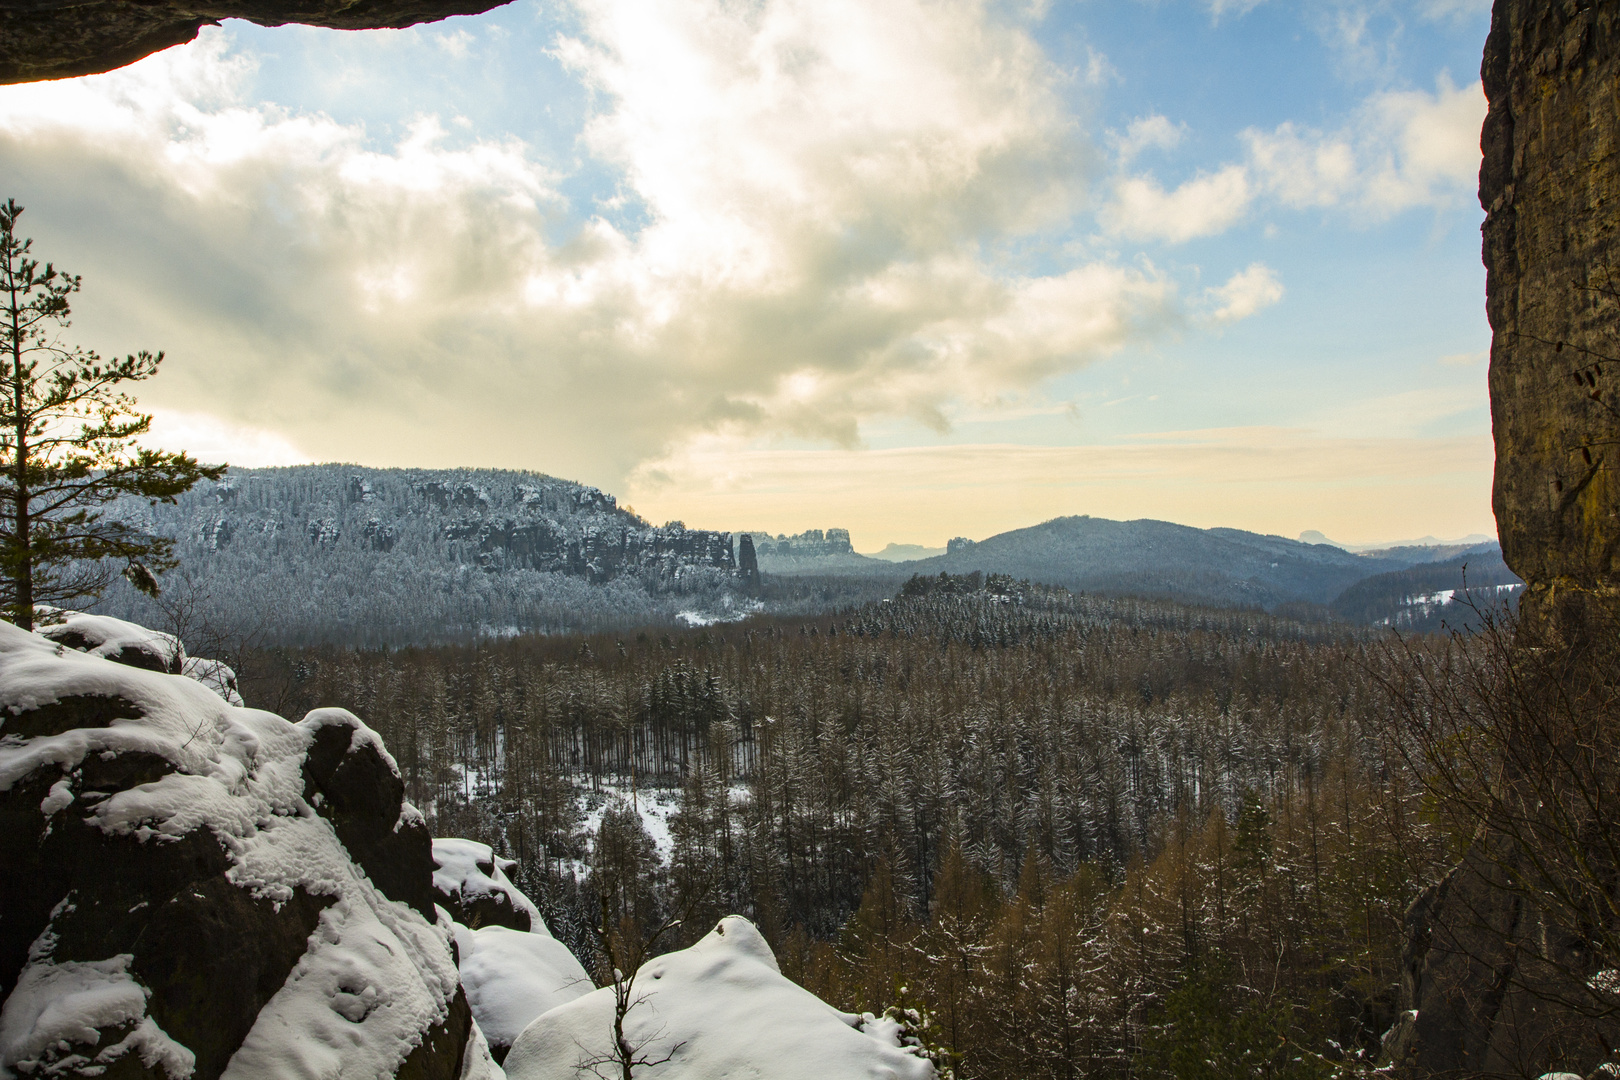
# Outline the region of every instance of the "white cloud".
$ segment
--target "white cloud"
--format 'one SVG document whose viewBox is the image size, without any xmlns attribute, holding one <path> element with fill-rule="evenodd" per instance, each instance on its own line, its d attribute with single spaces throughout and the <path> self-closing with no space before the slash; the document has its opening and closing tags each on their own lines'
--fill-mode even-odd
<svg viewBox="0 0 1620 1080">
<path fill-rule="evenodd" d="M 1269 267 L 1257 262 L 1232 276 L 1224 285 L 1207 290 L 1207 298 L 1214 306 L 1211 317 L 1216 323 L 1229 323 L 1248 318 L 1263 309 L 1279 302 L 1284 294 L 1283 286 Z"/>
<path fill-rule="evenodd" d="M 1489 351 L 1477 351 L 1479 352 L 1449 354 L 1441 356 L 1438 361 L 1442 366 L 1461 367 L 1473 367 L 1487 360 L 1489 356 Z"/>
<path fill-rule="evenodd" d="M 1021 278 L 998 268 L 994 247 L 1006 238 L 1064 226 L 1083 197 L 1089 155 L 1063 100 L 1064 78 L 1020 27 L 998 23 L 979 3 L 669 2 L 588 0 L 558 53 L 595 94 L 582 144 L 615 174 L 634 228 L 576 214 L 522 143 L 470 139 L 425 116 L 391 149 L 369 145 L 362 128 L 243 99 L 252 68 L 221 29 L 110 76 L 0 90 L 0 158 L 45 252 L 86 277 L 76 330 L 110 351 L 153 344 L 171 353 L 150 404 L 284 433 L 295 454 L 395 464 L 525 463 L 604 484 L 703 431 L 802 435 L 850 444 L 873 416 L 911 416 L 941 423 L 947 404 L 990 399 L 1075 367 L 1178 320 L 1175 284 L 1147 265 L 1085 264 Z"/>
<path fill-rule="evenodd" d="M 1098 213 L 1105 230 L 1124 237 L 1178 243 L 1223 232 L 1246 214 L 1253 194 L 1246 169 L 1231 164 L 1210 175 L 1202 173 L 1167 192 L 1150 176 L 1127 177 L 1116 182 L 1112 200 Z"/>
<path fill-rule="evenodd" d="M 149 435 L 141 441 L 155 448 L 182 449 L 204 464 L 226 463 L 244 467 L 269 467 L 310 463 L 314 460 L 285 438 L 277 433 L 220 419 L 203 413 L 159 409 L 153 411 L 153 421 Z"/>
<path fill-rule="evenodd" d="M 1213 19 L 1218 21 L 1222 16 L 1230 14 L 1240 16 L 1246 14 L 1262 4 L 1266 0 L 1206 0 L 1206 5 L 1210 12 Z"/>
<path fill-rule="evenodd" d="M 1418 7 L 1423 17 L 1431 20 L 1454 19 L 1458 20 L 1489 15 L 1492 7 L 1492 0 L 1420 0 Z"/>
<path fill-rule="evenodd" d="M 1124 133 L 1110 133 L 1120 167 L 1126 167 L 1141 153 L 1150 149 L 1168 150 L 1177 146 L 1185 135 L 1187 129 L 1184 123 L 1173 123 L 1161 114 L 1154 114 L 1131 121 Z"/>
<path fill-rule="evenodd" d="M 1353 123 L 1336 133 L 1314 132 L 1286 123 L 1268 133 L 1251 129 L 1243 134 L 1256 181 L 1283 203 L 1297 207 L 1346 205 L 1379 219 L 1417 206 L 1451 207 L 1471 197 L 1480 164 L 1479 135 L 1487 107 L 1480 82 L 1458 88 L 1442 73 L 1433 94 L 1423 91 L 1386 91 L 1371 96 L 1362 104 Z"/>
<path fill-rule="evenodd" d="M 1117 178 L 1112 198 L 1097 215 L 1105 230 L 1119 236 L 1176 243 L 1221 233 L 1244 218 L 1254 201 L 1269 198 L 1293 208 L 1341 207 L 1368 220 L 1382 220 L 1415 207 L 1450 208 L 1471 200 L 1480 161 L 1479 135 L 1486 107 L 1480 82 L 1458 88 L 1442 73 L 1432 94 L 1421 90 L 1380 92 L 1364 100 L 1350 123 L 1334 133 L 1312 130 L 1287 122 L 1268 132 L 1250 128 L 1241 134 L 1247 160 L 1202 173 L 1167 192 L 1150 174 Z M 1122 166 L 1139 150 L 1177 136 L 1167 120 L 1156 116 L 1135 123 L 1116 139 Z"/>
</svg>

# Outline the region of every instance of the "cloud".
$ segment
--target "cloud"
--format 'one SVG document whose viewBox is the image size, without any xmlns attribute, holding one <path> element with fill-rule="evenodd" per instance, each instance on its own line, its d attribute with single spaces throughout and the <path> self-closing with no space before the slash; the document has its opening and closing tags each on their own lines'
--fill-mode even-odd
<svg viewBox="0 0 1620 1080">
<path fill-rule="evenodd" d="M 1493 0 L 1420 0 L 1418 7 L 1420 13 L 1424 18 L 1435 21 L 1447 19 L 1459 20 L 1490 15 Z"/>
<path fill-rule="evenodd" d="M 1248 209 L 1253 193 L 1246 169 L 1232 164 L 1212 174 L 1201 173 L 1167 192 L 1150 176 L 1126 177 L 1116 182 L 1112 199 L 1099 213 L 1100 221 L 1109 233 L 1134 239 L 1181 243 L 1195 238 L 1219 234 L 1241 219 Z"/>
<path fill-rule="evenodd" d="M 1266 0 L 1206 0 L 1206 5 L 1211 14 L 1212 20 L 1218 21 L 1222 16 L 1230 14 L 1238 16 L 1244 15 L 1261 5 Z"/>
<path fill-rule="evenodd" d="M 141 442 L 156 448 L 182 447 L 196 459 L 206 464 L 228 463 L 244 467 L 266 467 L 305 464 L 314 460 L 280 434 L 246 425 L 228 423 L 208 414 L 159 409 L 154 411 L 150 435 Z"/>
<path fill-rule="evenodd" d="M 1285 293 L 1283 287 L 1271 269 L 1258 262 L 1235 274 L 1222 286 L 1207 290 L 1207 297 L 1215 306 L 1211 318 L 1218 323 L 1229 323 L 1248 318 L 1263 309 L 1279 302 Z"/>
<path fill-rule="evenodd" d="M 1442 366 L 1463 367 L 1473 367 L 1487 360 L 1489 356 L 1489 351 L 1480 351 L 1476 352 L 1449 354 L 1439 357 L 1438 361 Z"/>
<path fill-rule="evenodd" d="M 299 454 L 387 464 L 526 464 L 607 484 L 704 432 L 802 436 L 852 446 L 872 417 L 909 416 L 942 426 L 951 403 L 987 400 L 1081 365 L 1180 320 L 1176 284 L 1146 263 L 1077 262 L 1040 275 L 1003 270 L 996 251 L 1007 239 L 1065 227 L 1085 197 L 1091 154 L 1064 101 L 1065 80 L 1020 26 L 1001 24 L 979 3 L 587 2 L 555 54 L 594 95 L 580 145 L 610 178 L 612 218 L 564 198 L 565 177 L 540 164 L 520 141 L 479 139 L 424 116 L 393 146 L 370 143 L 363 128 L 246 99 L 254 68 L 223 29 L 108 76 L 0 90 L 0 158 L 45 252 L 86 277 L 75 330 L 108 351 L 156 345 L 171 354 L 148 404 L 282 433 Z"/>
<path fill-rule="evenodd" d="M 1335 132 L 1318 131 L 1287 122 L 1268 132 L 1250 128 L 1241 134 L 1246 160 L 1199 174 L 1167 192 L 1150 173 L 1116 178 L 1112 198 L 1099 209 L 1098 220 L 1108 234 L 1173 243 L 1219 234 L 1244 219 L 1255 204 L 1267 199 L 1295 209 L 1339 207 L 1367 221 L 1380 221 L 1418 206 L 1442 209 L 1463 205 L 1472 198 L 1480 162 L 1479 135 L 1487 107 L 1480 82 L 1459 88 L 1443 73 L 1433 93 L 1420 90 L 1379 92 L 1363 100 L 1351 122 Z M 1154 116 L 1138 122 L 1116 139 L 1121 165 L 1126 167 L 1137 149 L 1175 136 L 1167 120 Z"/>
<path fill-rule="evenodd" d="M 1386 91 L 1371 96 L 1362 104 L 1353 123 L 1339 132 L 1327 134 L 1284 124 L 1268 133 L 1252 129 L 1244 133 L 1251 168 L 1259 183 L 1280 201 L 1293 207 L 1349 206 L 1379 220 L 1413 207 L 1454 207 L 1470 197 L 1477 180 L 1480 157 L 1479 142 L 1486 106 L 1480 82 L 1459 88 L 1443 73 L 1433 94 L 1423 91 Z"/>
<path fill-rule="evenodd" d="M 1126 167 L 1141 153 L 1150 149 L 1169 150 L 1178 145 L 1187 132 L 1186 124 L 1173 123 L 1159 113 L 1133 120 L 1123 133 L 1111 133 L 1110 141 L 1114 144 L 1117 159 L 1121 167 Z"/>
</svg>

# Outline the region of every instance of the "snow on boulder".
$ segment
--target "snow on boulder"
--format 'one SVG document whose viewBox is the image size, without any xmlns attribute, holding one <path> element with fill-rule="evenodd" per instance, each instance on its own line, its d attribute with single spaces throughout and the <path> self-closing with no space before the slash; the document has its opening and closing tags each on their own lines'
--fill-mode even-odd
<svg viewBox="0 0 1620 1080">
<path fill-rule="evenodd" d="M 431 847 L 377 736 L 350 714 L 325 711 L 297 725 L 267 712 L 231 706 L 195 680 L 116 663 L 0 622 L 0 988 L 0 1074 L 166 1078 L 366 1076 L 466 1077 L 495 1075 L 463 1049 L 477 1040 L 452 957 L 450 927 L 437 922 L 431 904 Z"/>
<path fill-rule="evenodd" d="M 530 900 L 509 881 L 504 871 L 517 865 L 514 861 L 496 857 L 490 845 L 458 838 L 433 839 L 432 854 L 436 868 L 432 880 L 437 902 L 446 908 L 456 922 L 473 929 L 492 924 L 526 931 L 537 925 L 548 935 L 538 911 Z"/>
<path fill-rule="evenodd" d="M 650 1072 L 663 1080 L 706 1080 L 717 1077 L 769 1077 L 776 1080 L 934 1080 L 933 1064 L 900 1047 L 898 1025 L 842 1013 L 781 975 L 769 946 L 749 921 L 732 915 L 688 949 L 656 957 L 643 965 L 634 983 L 635 1004 L 624 1017 L 626 1038 L 647 1060 L 670 1059 Z M 606 986 L 542 1014 L 520 1034 L 503 1064 L 510 1080 L 575 1080 L 587 1062 L 611 1062 L 614 989 Z"/>
<path fill-rule="evenodd" d="M 57 644 L 130 666 L 164 673 L 181 674 L 185 659 L 184 647 L 177 637 L 116 618 L 55 609 L 41 609 L 37 632 Z"/>
<path fill-rule="evenodd" d="M 458 924 L 454 927 L 461 981 L 477 1025 L 487 1040 L 496 1061 L 502 1061 L 519 1034 L 536 1018 L 551 1009 L 591 992 L 594 986 L 582 965 L 567 947 L 550 935 L 536 916 L 537 931 L 524 932 L 495 924 L 472 930 Z"/>
<path fill-rule="evenodd" d="M 241 707 L 245 703 L 239 692 L 237 676 L 233 669 L 221 661 L 196 657 L 186 656 L 182 662 L 181 674 L 206 686 L 229 704 Z"/>
</svg>

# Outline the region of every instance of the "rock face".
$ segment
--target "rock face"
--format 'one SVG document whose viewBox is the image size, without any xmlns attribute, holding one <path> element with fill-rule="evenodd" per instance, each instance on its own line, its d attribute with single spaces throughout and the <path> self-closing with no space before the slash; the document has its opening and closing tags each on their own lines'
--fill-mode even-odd
<svg viewBox="0 0 1620 1080">
<path fill-rule="evenodd" d="M 131 63 L 157 51 L 193 40 L 201 27 L 228 18 L 242 18 L 266 27 L 294 23 L 341 29 L 399 28 L 456 15 L 481 13 L 509 0 L 206 0 L 201 4 L 172 0 L 0 0 L 0 82 L 11 83 L 55 79 L 104 72 Z"/>
<path fill-rule="evenodd" d="M 234 707 L 197 681 L 74 650 L 0 623 L 0 996 L 0 1070 L 6 1075 L 180 1077 L 339 1075 L 458 1078 L 473 1031 L 470 1008 L 458 985 L 447 926 L 434 918 L 429 841 L 377 736 L 346 711 L 320 710 L 298 725 L 258 710 Z"/>
<path fill-rule="evenodd" d="M 1560 1066 L 1592 1071 L 1620 1042 L 1620 1017 L 1604 1016 L 1602 1004 L 1568 973 L 1584 970 L 1581 941 L 1550 923 L 1532 901 L 1531 891 L 1513 884 L 1526 870 L 1505 837 L 1487 834 L 1444 880 L 1424 892 L 1408 912 L 1402 993 L 1409 1007 L 1385 1040 L 1386 1055 L 1403 1075 L 1418 1077 L 1538 1077 Z M 1514 942 L 1536 941 L 1537 947 L 1521 950 Z"/>
<path fill-rule="evenodd" d="M 1506 563 L 1530 584 L 1526 607 L 1541 610 L 1562 591 L 1613 597 L 1620 568 L 1620 210 L 1620 5 L 1610 0 L 1497 0 L 1481 71 L 1490 108 L 1482 136 L 1481 202 L 1488 214 L 1483 228 L 1488 318 L 1493 330 L 1490 381 L 1496 460 L 1494 506 Z"/>
<path fill-rule="evenodd" d="M 1528 583 L 1520 629 L 1562 646 L 1583 642 L 1613 655 L 1613 633 L 1597 638 L 1587 629 L 1613 616 L 1620 593 L 1620 269 L 1620 2 L 1605 0 L 1496 0 L 1481 72 L 1490 108 L 1482 134 L 1481 201 L 1488 214 L 1482 231 L 1488 314 L 1493 331 L 1490 384 L 1497 461 L 1493 501 L 1506 563 Z M 1408 1012 L 1384 1042 L 1388 1061 L 1407 1076 L 1537 1076 L 1555 1067 L 1590 1072 L 1620 1044 L 1620 1028 L 1607 1008 L 1594 1008 L 1597 987 L 1613 972 L 1592 972 L 1582 935 L 1548 922 L 1524 850 L 1500 832 L 1484 832 L 1456 870 L 1417 901 L 1410 912 L 1404 984 Z M 1578 698 L 1580 671 L 1545 693 Z M 1509 792 L 1517 778 L 1505 770 L 1498 782 Z"/>
</svg>

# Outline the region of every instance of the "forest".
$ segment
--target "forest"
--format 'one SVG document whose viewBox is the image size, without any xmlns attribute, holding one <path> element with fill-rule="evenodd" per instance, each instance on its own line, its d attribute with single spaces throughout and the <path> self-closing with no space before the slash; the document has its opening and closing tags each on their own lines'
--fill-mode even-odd
<svg viewBox="0 0 1620 1080">
<path fill-rule="evenodd" d="M 894 597 L 811 618 L 766 617 L 685 630 L 517 637 L 468 645 L 377 650 L 316 646 L 251 650 L 236 656 L 247 702 L 294 717 L 314 706 L 347 706 L 382 734 L 435 834 L 478 838 L 519 863 L 513 876 L 540 904 L 554 932 L 584 958 L 600 956 L 598 901 L 607 896 L 620 927 L 677 949 L 729 912 L 755 920 L 788 975 L 840 1008 L 902 1014 L 958 1078 L 1336 1076 L 1367 1072 L 1397 1016 L 1407 907 L 1456 857 L 1468 823 L 1439 811 L 1403 724 L 1425 672 L 1469 665 L 1490 634 L 1414 636 L 1164 602 L 1087 596 L 992 576 L 913 578 Z"/>
</svg>

